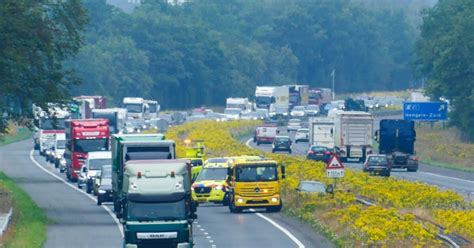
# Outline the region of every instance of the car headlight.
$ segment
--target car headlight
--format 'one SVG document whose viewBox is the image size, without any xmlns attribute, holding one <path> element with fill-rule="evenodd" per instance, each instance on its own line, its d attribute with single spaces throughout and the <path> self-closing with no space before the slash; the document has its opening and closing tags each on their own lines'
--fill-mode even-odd
<svg viewBox="0 0 474 248">
<path fill-rule="evenodd" d="M 238 203 L 243 203 L 244 201 L 244 200 L 240 198 L 238 199 L 237 200 Z"/>
<path fill-rule="evenodd" d="M 57 159 L 61 159 L 62 157 L 62 155 L 60 154 L 55 154 L 55 158 Z"/>
<path fill-rule="evenodd" d="M 284 116 L 287 116 L 289 114 L 287 113 L 283 113 Z"/>
<path fill-rule="evenodd" d="M 273 202 L 278 202 L 278 198 L 274 197 L 270 200 Z"/>
<path fill-rule="evenodd" d="M 105 190 L 99 189 L 98 192 L 100 194 L 104 194 L 107 192 Z"/>
</svg>

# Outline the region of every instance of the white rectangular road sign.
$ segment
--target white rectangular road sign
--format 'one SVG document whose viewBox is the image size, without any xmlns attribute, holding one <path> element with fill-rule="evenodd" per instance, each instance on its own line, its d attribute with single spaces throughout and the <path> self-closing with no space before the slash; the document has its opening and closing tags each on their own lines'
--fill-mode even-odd
<svg viewBox="0 0 474 248">
<path fill-rule="evenodd" d="M 340 178 L 344 177 L 345 173 L 344 174 L 344 169 L 327 169 L 326 172 L 328 178 Z"/>
</svg>

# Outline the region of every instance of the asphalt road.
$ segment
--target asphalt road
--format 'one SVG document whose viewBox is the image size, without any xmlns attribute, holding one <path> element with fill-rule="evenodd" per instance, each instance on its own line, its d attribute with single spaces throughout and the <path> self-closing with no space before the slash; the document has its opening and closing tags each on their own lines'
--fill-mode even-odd
<svg viewBox="0 0 474 248">
<path fill-rule="evenodd" d="M 44 247 L 49 248 L 76 247 L 122 247 L 122 234 L 121 226 L 113 216 L 111 209 L 111 203 L 97 206 L 94 198 L 67 181 L 64 175 L 60 173 L 42 157 L 31 151 L 32 142 L 28 140 L 0 148 L 0 169 L 19 184 L 47 214 L 51 221 L 48 227 L 48 238 Z M 194 225 L 193 232 L 195 247 L 262 247 L 266 246 L 286 248 L 295 247 L 334 247 L 331 243 L 308 226 L 278 213 L 266 213 L 258 210 L 235 214 L 230 213 L 227 207 L 211 204 L 198 207 L 198 219 Z"/>
<path fill-rule="evenodd" d="M 467 200 L 474 200 L 474 173 L 470 173 L 457 170 L 436 167 L 425 164 L 420 164 L 418 172 L 408 172 L 404 170 L 392 170 L 391 175 L 400 178 L 413 181 L 420 181 L 428 184 L 435 185 L 442 189 L 448 189 L 453 190 L 463 195 Z M 298 142 L 297 144 L 293 143 L 291 156 L 298 156 L 305 157 L 309 146 L 309 142 Z M 250 139 L 242 140 L 253 148 L 262 150 L 263 151 L 271 153 L 272 149 L 270 144 L 262 144 L 258 146 Z M 288 134 L 286 130 L 286 126 L 282 127 L 279 127 L 280 135 L 289 135 L 294 141 L 294 131 Z M 345 163 L 344 165 L 351 168 L 362 170 L 362 163 Z M 380 118 L 376 118 L 374 128 L 377 131 Z M 398 117 L 396 116 L 383 117 L 393 119 Z"/>
</svg>

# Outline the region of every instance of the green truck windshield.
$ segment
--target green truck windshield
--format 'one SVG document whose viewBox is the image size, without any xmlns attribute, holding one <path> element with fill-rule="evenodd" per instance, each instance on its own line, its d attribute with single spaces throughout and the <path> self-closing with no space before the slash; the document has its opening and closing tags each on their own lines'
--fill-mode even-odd
<svg viewBox="0 0 474 248">
<path fill-rule="evenodd" d="M 245 182 L 266 181 L 274 181 L 278 180 L 277 169 L 276 165 L 252 165 L 250 166 L 238 167 L 236 170 L 236 181 L 241 182 Z"/>
<path fill-rule="evenodd" d="M 154 203 L 134 202 L 128 201 L 128 218 L 131 220 L 145 221 L 166 220 L 182 220 L 186 219 L 186 212 L 184 199 L 180 201 L 174 202 Z"/>
</svg>

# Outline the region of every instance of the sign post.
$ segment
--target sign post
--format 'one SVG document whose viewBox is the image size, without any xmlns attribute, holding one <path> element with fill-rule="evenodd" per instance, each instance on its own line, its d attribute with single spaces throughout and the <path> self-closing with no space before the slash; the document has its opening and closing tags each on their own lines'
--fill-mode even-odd
<svg viewBox="0 0 474 248">
<path fill-rule="evenodd" d="M 333 193 L 336 187 L 337 179 L 337 178 L 341 178 L 345 176 L 345 173 L 344 166 L 337 155 L 333 154 L 326 165 L 326 174 L 328 178 L 334 178 L 333 191 Z"/>
</svg>

